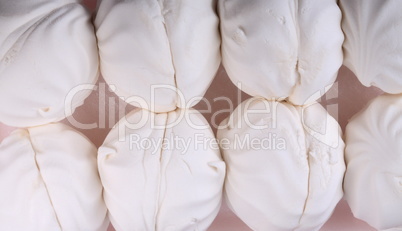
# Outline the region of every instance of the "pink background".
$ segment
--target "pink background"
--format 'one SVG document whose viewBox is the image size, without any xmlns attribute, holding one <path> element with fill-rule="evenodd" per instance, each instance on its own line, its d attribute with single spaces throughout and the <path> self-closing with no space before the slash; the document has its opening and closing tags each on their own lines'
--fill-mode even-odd
<svg viewBox="0 0 402 231">
<path fill-rule="evenodd" d="M 355 76 L 347 68 L 342 67 L 338 76 L 337 85 L 332 89 L 330 94 L 337 96 L 322 101 L 322 105 L 326 106 L 326 104 L 337 105 L 337 110 L 330 110 L 330 112 L 339 122 L 343 130 L 351 117 L 365 106 L 369 100 L 382 93 L 381 90 L 374 88 L 367 88 L 361 85 Z M 117 104 L 118 98 L 110 92 L 105 98 L 97 92 L 93 92 L 82 107 L 78 108 L 73 116 L 78 121 L 82 123 L 91 123 L 95 122 L 101 125 L 105 121 L 105 128 L 99 128 L 88 130 L 79 130 L 91 139 L 98 148 L 113 125 L 108 123 L 110 117 L 109 113 L 99 116 L 99 102 L 106 101 L 106 105 L 101 105 L 101 108 L 108 108 L 109 99 L 114 99 Z M 354 218 L 346 202 L 343 199 L 338 205 L 330 220 L 325 224 L 321 230 L 342 230 L 346 231 L 369 230 L 375 230 L 364 222 Z M 238 90 L 230 81 L 224 69 L 221 66 L 211 86 L 205 96 L 211 103 L 214 98 L 221 96 L 225 96 L 231 98 L 235 104 L 241 103 L 237 99 Z M 246 231 L 250 229 L 239 219 L 223 204 L 220 212 L 210 228 L 209 231 Z M 223 108 L 228 108 L 227 103 L 221 103 L 217 102 L 212 104 L 212 112 L 204 115 L 210 122 L 212 113 Z M 15 128 L 9 127 L 0 123 L 0 142 Z M 88 5 L 92 10 L 95 6 L 95 0 L 88 0 L 83 2 Z M 228 112 L 217 117 L 215 122 L 218 123 L 228 116 Z M 195 108 L 200 109 L 204 109 L 205 104 L 199 103 Z M 247 99 L 249 96 L 243 93 L 241 101 Z M 113 112 L 117 122 L 119 116 L 117 112 Z M 126 111 L 130 111 L 133 107 L 127 106 Z M 104 80 L 100 78 L 99 82 L 104 84 Z M 65 119 L 63 123 L 70 124 Z"/>
</svg>

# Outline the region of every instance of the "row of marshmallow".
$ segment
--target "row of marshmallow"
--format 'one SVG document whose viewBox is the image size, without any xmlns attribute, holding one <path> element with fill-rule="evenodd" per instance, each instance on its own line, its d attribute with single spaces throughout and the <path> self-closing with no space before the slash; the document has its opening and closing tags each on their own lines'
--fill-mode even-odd
<svg viewBox="0 0 402 231">
<path fill-rule="evenodd" d="M 402 231 L 402 94 L 384 94 L 374 99 L 360 112 L 351 119 L 346 128 L 344 144 L 339 124 L 318 103 L 299 107 L 286 103 L 280 103 L 259 98 L 253 98 L 242 103 L 221 125 L 217 136 L 220 141 L 229 140 L 228 144 L 221 143 L 221 149 L 227 168 L 224 190 L 228 204 L 235 214 L 254 230 L 318 230 L 329 219 L 342 196 L 346 199 L 355 217 L 364 221 L 378 230 Z M 240 146 L 247 142 L 249 146 Z"/>
<path fill-rule="evenodd" d="M 153 96 L 150 91 L 152 85 L 166 85 L 180 90 L 187 99 L 203 95 L 220 62 L 218 20 L 214 10 L 214 2 L 190 3 L 186 2 L 102 1 L 99 7 L 95 22 L 101 61 L 101 70 L 108 83 L 116 86 L 116 93 L 129 101 L 132 95 L 140 96 L 156 112 L 172 111 L 177 107 L 191 107 L 178 100 L 177 91 L 162 91 Z M 294 2 L 272 1 L 243 2 L 239 1 L 219 1 L 219 12 L 221 19 L 222 53 L 223 62 L 233 82 L 242 82 L 247 93 L 269 99 L 286 99 L 294 105 L 308 104 L 320 97 L 333 82 L 342 60 L 342 48 L 341 13 L 335 1 L 298 1 Z M 250 148 L 240 151 L 229 145 L 228 152 L 221 146 L 228 165 L 226 191 L 230 206 L 249 226 L 256 230 L 275 229 L 290 229 L 311 230 L 318 229 L 329 216 L 342 194 L 343 159 L 342 152 L 343 146 L 338 129 L 327 114 L 319 108 L 305 114 L 302 107 L 281 103 L 286 124 L 279 126 L 282 130 L 271 133 L 282 140 L 284 146 L 274 146 L 274 154 L 285 152 L 278 160 L 267 152 Z M 32 126 L 60 120 L 65 116 L 65 97 L 76 85 L 91 84 L 97 79 L 97 49 L 88 13 L 74 1 L 68 4 L 60 1 L 33 1 L 27 4 L 22 1 L 1 3 L 5 32 L 1 38 L 0 66 L 2 110 L 0 121 L 13 126 Z M 400 162 L 398 151 L 398 125 L 395 130 L 388 129 L 397 119 L 399 111 L 393 108 L 377 134 L 367 123 L 388 111 L 370 111 L 368 122 L 363 119 L 357 120 L 351 136 L 358 144 L 351 141 L 350 156 L 358 158 L 348 168 L 346 186 L 351 185 L 351 206 L 357 215 L 380 229 L 400 227 Z M 397 39 L 401 30 L 397 10 L 400 3 L 391 1 L 384 3 L 379 1 L 364 5 L 359 1 L 340 1 L 344 15 L 343 28 L 346 35 L 345 47 L 345 62 L 357 75 L 363 83 L 376 85 L 391 93 L 401 92 L 397 74 L 401 46 Z M 145 180 L 135 179 L 131 183 L 143 182 L 139 197 L 133 189 L 136 202 L 144 202 L 143 206 L 133 206 L 142 209 L 135 217 L 153 214 L 148 217 L 126 219 L 121 206 L 131 204 L 127 198 L 117 201 L 112 192 L 123 193 L 126 180 L 111 187 L 111 199 L 105 194 L 112 221 L 119 230 L 132 229 L 156 229 L 189 230 L 206 229 L 216 209 L 206 208 L 203 214 L 196 214 L 174 224 L 164 223 L 164 214 L 160 218 L 163 224 L 159 224 L 159 212 L 168 192 L 168 185 L 157 172 L 170 164 L 170 155 L 160 152 L 158 162 L 141 160 L 150 164 Z M 268 131 L 234 129 L 230 126 L 219 133 L 232 144 L 236 144 L 236 134 L 247 135 L 262 141 L 270 131 L 272 116 L 254 118 L 255 122 L 268 126 Z M 127 156 L 111 165 L 113 169 L 102 177 L 101 163 L 99 166 L 106 193 L 108 174 L 115 181 L 124 167 L 134 157 L 123 142 L 123 152 L 113 147 L 109 149 Z M 55 224 L 62 228 L 63 212 L 59 215 L 53 202 L 53 194 L 35 156 L 32 167 L 36 166 L 42 191 L 48 195 Z M 76 93 L 67 106 L 74 108 L 80 105 L 89 93 L 88 87 Z M 208 166 L 224 174 L 224 165 L 215 151 L 217 166 L 207 161 Z M 178 157 L 181 167 L 192 173 L 194 168 L 202 168 L 198 161 L 194 167 Z M 192 198 L 185 202 L 183 194 L 170 203 L 176 209 L 181 202 L 188 206 Z M 380 157 L 372 147 L 384 145 L 390 151 Z M 372 184 L 366 196 L 360 192 L 369 189 L 363 180 L 377 178 L 378 182 Z M 375 105 L 397 101 L 390 96 L 385 96 Z M 392 139 L 380 144 L 375 139 L 379 134 Z M 172 181 L 183 187 L 187 182 L 175 176 Z M 154 176 L 158 183 L 146 186 L 148 176 Z M 166 120 L 181 110 L 158 115 Z M 155 134 L 149 131 L 138 138 L 153 135 L 165 137 L 165 132 Z M 223 186 L 206 180 L 215 192 Z M 178 210 L 177 216 L 200 207 L 191 206 L 185 210 Z M 331 122 L 323 133 L 316 132 L 323 128 L 322 120 Z M 363 164 L 372 163 L 375 156 L 379 158 L 365 172 Z M 373 37 L 376 30 L 383 33 L 383 40 Z M 278 177 L 289 165 L 291 174 L 284 174 L 282 179 Z M 90 231 L 104 226 L 102 218 Z M 235 112 L 229 120 L 243 121 L 246 117 L 235 118 Z M 136 153 L 144 153 L 150 148 L 139 148 Z M 150 201 L 143 200 L 140 195 L 152 196 Z M 108 154 L 106 159 L 115 160 L 113 152 Z M 138 19 L 126 22 L 124 15 Z M 217 207 L 218 198 L 208 198 Z M 81 39 L 74 38 L 73 33 L 83 34 Z M 375 26 L 374 32 L 366 30 L 369 25 Z M 186 129 L 184 137 L 192 134 L 191 129 Z M 46 152 L 47 148 L 36 150 L 32 153 Z M 377 203 L 365 202 L 374 198 L 378 199 Z M 265 106 L 264 99 L 256 107 Z M 136 172 L 133 176 L 141 178 L 141 173 Z M 38 200 L 23 200 L 28 204 Z M 28 213 L 28 220 L 32 220 L 32 213 Z M 273 157 L 273 166 L 267 166 Z M 67 219 L 67 225 L 76 224 Z M 220 195 L 209 192 L 206 196 Z M 201 196 L 199 190 L 192 195 Z M 262 191 L 255 190 L 262 184 Z M 11 183 L 7 177 L 4 182 Z M 133 134 L 142 134 L 137 130 Z M 337 141 L 338 146 L 331 146 Z"/>
<path fill-rule="evenodd" d="M 363 84 L 377 86 L 389 93 L 402 93 L 402 82 L 398 76 L 402 45 L 399 41 L 402 25 L 398 10 L 401 6 L 400 2 L 374 0 L 367 4 L 360 0 L 340 1 L 341 11 L 335 0 L 295 1 L 272 0 L 244 1 L 237 0 L 179 1 L 120 0 L 100 1 L 93 26 L 90 14 L 75 0 L 62 1 L 38 0 L 34 1 L 17 0 L 0 2 L 0 60 L 0 122 L 17 127 L 28 127 L 59 121 L 72 113 L 90 93 L 97 79 L 99 67 L 103 76 L 120 97 L 132 104 L 156 112 L 167 112 L 178 108 L 189 108 L 195 105 L 207 90 L 222 59 L 224 65 L 232 81 L 236 84 L 241 83 L 244 91 L 250 95 L 271 99 L 286 99 L 294 105 L 304 105 L 315 101 L 328 90 L 335 80 L 339 68 L 343 62 L 342 43 L 345 53 L 345 64 L 355 72 Z"/>
<path fill-rule="evenodd" d="M 58 123 L 16 130 L 0 144 L 0 230 L 68 230 L 99 231 L 106 230 L 110 219 L 117 231 L 130 230 L 172 230 L 177 231 L 206 230 L 218 213 L 223 195 L 232 211 L 253 230 L 318 230 L 328 220 L 345 191 L 345 195 L 354 215 L 380 230 L 390 229 L 399 231 L 402 227 L 402 201 L 401 134 L 402 95 L 385 95 L 377 98 L 362 112 L 351 120 L 346 131 L 346 160 L 347 168 L 345 176 L 344 145 L 338 123 L 318 104 L 299 106 L 257 98 L 252 98 L 239 105 L 229 118 L 223 121 L 218 132 L 218 143 L 205 118 L 194 109 L 180 109 L 166 113 L 153 113 L 143 109 L 136 109 L 123 118 L 109 134 L 98 151 L 88 139 L 68 126 Z"/>
<path fill-rule="evenodd" d="M 184 120 L 178 120 L 180 112 L 185 112 L 192 121 L 199 125 L 208 125 L 203 116 L 193 110 L 177 110 L 173 112 L 156 114 L 145 110 L 136 109 L 120 121 L 118 126 L 111 131 L 98 153 L 94 145 L 80 133 L 62 123 L 53 123 L 35 127 L 16 130 L 0 143 L 0 230 L 37 231 L 42 230 L 105 231 L 111 219 L 116 230 L 206 230 L 217 214 L 220 207 L 225 170 L 225 165 L 221 158 L 218 148 L 201 149 L 194 146 L 194 134 L 213 141 L 215 138 L 209 126 L 204 129 L 193 130 Z M 192 143 L 185 152 L 173 143 L 169 143 L 166 139 L 174 135 Z M 139 126 L 137 122 L 144 117 L 148 118 L 145 124 Z M 179 122 L 169 129 L 164 125 L 177 121 Z M 161 128 L 153 128 L 153 123 Z M 159 143 L 153 146 L 152 142 Z"/>
</svg>

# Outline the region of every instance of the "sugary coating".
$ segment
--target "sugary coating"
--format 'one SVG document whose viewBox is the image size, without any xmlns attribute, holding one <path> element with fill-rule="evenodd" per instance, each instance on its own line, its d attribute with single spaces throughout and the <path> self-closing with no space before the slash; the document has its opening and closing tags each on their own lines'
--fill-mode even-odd
<svg viewBox="0 0 402 231">
<path fill-rule="evenodd" d="M 342 64 L 343 56 L 342 52 L 343 34 L 341 28 L 341 13 L 335 0 L 299 0 L 295 1 L 273 0 L 269 1 L 263 0 L 246 1 L 242 0 L 219 0 L 219 11 L 221 22 L 222 46 L 222 58 L 223 64 L 232 82 L 237 85 L 241 83 L 242 90 L 250 95 L 270 99 L 287 99 L 295 105 L 303 105 L 313 102 L 326 92 L 336 79 L 338 70 Z"/>
<path fill-rule="evenodd" d="M 0 230 L 42 231 L 46 230 L 59 231 L 63 230 L 70 231 L 106 231 L 109 222 L 107 218 L 107 210 L 102 197 L 102 187 L 97 170 L 96 161 L 96 147 L 85 137 L 68 126 L 61 124 L 50 124 L 43 126 L 16 130 L 0 143 Z"/>
<path fill-rule="evenodd" d="M 345 56 L 344 63 L 357 77 L 364 86 L 375 86 L 386 92 L 394 94 L 402 92 L 402 16 L 401 12 L 402 6 L 402 1 L 386 0 L 370 0 L 369 2 L 362 0 L 340 0 L 340 5 L 343 15 L 342 26 L 345 36 L 345 42 L 343 46 Z"/>
<path fill-rule="evenodd" d="M 95 22 L 101 61 L 101 72 L 107 82 L 116 87 L 116 93 L 130 103 L 136 106 L 149 109 L 155 112 L 164 112 L 173 111 L 176 107 L 183 108 L 190 108 L 200 100 L 194 97 L 202 97 L 212 81 L 220 63 L 220 39 L 218 25 L 219 21 L 215 11 L 217 1 L 213 0 L 194 1 L 190 0 L 165 0 L 161 1 L 141 0 L 103 0 L 100 4 Z M 140 97 L 145 102 L 143 104 L 129 98 L 133 96 Z M 167 85 L 162 87 L 157 85 Z"/>
<path fill-rule="evenodd" d="M 351 119 L 346 128 L 346 157 L 347 169 L 344 182 L 345 196 L 348 203 L 355 217 L 363 220 L 380 231 L 387 229 L 398 230 L 402 230 L 402 116 L 402 95 L 390 95 L 386 94 L 378 97 L 369 103 L 367 107 Z"/>
<path fill-rule="evenodd" d="M 238 106 L 231 116 L 222 122 L 221 127 L 218 131 L 218 137 L 225 162 L 227 166 L 227 174 L 225 182 L 225 196 L 228 204 L 232 211 L 252 229 L 260 231 L 271 230 L 318 230 L 330 217 L 336 205 L 343 195 L 342 184 L 345 168 L 343 156 L 344 148 L 339 125 L 326 111 L 320 104 L 315 104 L 303 107 L 296 107 L 288 103 L 269 101 L 259 98 L 251 98 Z"/>
<path fill-rule="evenodd" d="M 80 84 L 92 84 L 96 82 L 98 75 L 98 56 L 95 36 L 90 14 L 84 7 L 73 0 L 38 0 L 32 1 L 18 0 L 0 2 L 0 121 L 8 125 L 16 127 L 28 127 L 41 125 L 61 120 L 72 114 L 75 108 L 81 105 L 86 97 L 90 94 L 91 88 L 72 94 L 72 90 Z M 67 105 L 68 110 L 64 111 Z"/>
<path fill-rule="evenodd" d="M 98 166 L 104 189 L 104 198 L 109 211 L 110 220 L 117 231 L 128 230 L 180 231 L 195 230 L 206 230 L 216 216 L 220 208 L 225 171 L 225 165 L 221 158 L 216 140 L 207 122 L 200 113 L 192 109 L 178 109 L 172 112 L 155 114 L 146 110 L 139 109 L 132 112 L 122 119 L 109 134 L 98 152 Z"/>
</svg>

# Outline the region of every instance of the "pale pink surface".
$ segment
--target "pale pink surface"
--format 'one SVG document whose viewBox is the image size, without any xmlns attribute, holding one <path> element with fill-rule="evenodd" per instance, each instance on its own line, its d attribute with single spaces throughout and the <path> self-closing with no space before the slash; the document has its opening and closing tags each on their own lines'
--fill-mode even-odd
<svg viewBox="0 0 402 231">
<path fill-rule="evenodd" d="M 382 91 L 376 88 L 367 88 L 361 85 L 355 76 L 347 68 L 342 67 L 338 76 L 337 86 L 332 89 L 330 94 L 336 96 L 322 101 L 322 105 L 336 105 L 338 109 L 329 111 L 339 122 L 343 130 L 351 117 L 364 107 L 369 100 L 382 93 Z M 97 128 L 89 130 L 77 129 L 87 136 L 99 147 L 110 130 L 114 123 L 109 123 L 110 118 L 115 118 L 110 122 L 117 122 L 121 115 L 116 111 L 108 112 L 109 104 L 109 100 L 114 101 L 117 106 L 119 99 L 112 93 L 108 92 L 105 96 L 96 91 L 91 94 L 83 106 L 77 109 L 73 116 L 79 123 L 97 123 L 101 128 Z M 222 66 L 218 72 L 216 78 L 207 92 L 205 97 L 212 103 L 212 113 L 204 113 L 204 115 L 210 123 L 214 112 L 228 107 L 227 103 L 213 102 L 213 99 L 220 96 L 225 96 L 230 98 L 235 106 L 249 97 L 243 93 L 241 99 L 238 99 L 238 90 L 230 81 Z M 364 222 L 354 218 L 346 202 L 343 199 L 338 205 L 330 220 L 325 224 L 321 230 L 342 230 L 346 231 L 367 230 L 375 230 Z M 250 230 L 247 226 L 230 211 L 224 203 L 219 214 L 209 230 L 212 231 L 245 231 Z M 0 143 L 14 128 L 12 128 L 0 123 Z M 216 117 L 214 122 L 217 124 L 229 115 L 229 113 L 223 113 Z M 92 9 L 96 6 L 95 0 L 86 0 L 85 3 Z M 205 105 L 202 102 L 195 106 L 198 109 L 205 109 Z M 127 105 L 126 112 L 134 108 Z M 102 109 L 106 109 L 106 114 L 99 113 Z M 69 124 L 68 120 L 63 120 L 64 123 Z M 99 82 L 104 83 L 102 77 Z M 212 126 L 213 129 L 216 133 L 216 129 Z M 112 227 L 108 230 L 114 230 Z"/>
</svg>

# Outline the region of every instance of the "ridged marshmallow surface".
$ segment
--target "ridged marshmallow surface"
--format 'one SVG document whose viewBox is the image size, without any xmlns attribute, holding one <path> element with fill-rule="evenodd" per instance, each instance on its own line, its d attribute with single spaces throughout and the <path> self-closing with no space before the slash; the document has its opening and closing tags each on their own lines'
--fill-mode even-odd
<svg viewBox="0 0 402 231">
<path fill-rule="evenodd" d="M 215 11 L 217 1 L 211 0 L 194 1 L 186 0 L 161 0 L 157 1 L 143 0 L 130 0 L 126 1 L 114 0 L 103 0 L 100 4 L 95 21 L 96 31 L 99 46 L 101 62 L 101 72 L 107 82 L 115 87 L 117 94 L 133 105 L 149 109 L 155 112 L 167 112 L 173 110 L 177 107 L 190 108 L 200 100 L 193 97 L 202 97 L 212 81 L 220 63 L 220 39 L 218 25 L 219 21 Z M 141 97 L 139 101 L 131 97 Z"/>
<path fill-rule="evenodd" d="M 352 119 L 346 128 L 346 158 L 347 168 L 344 185 L 346 199 L 355 217 L 363 220 L 377 229 L 382 230 L 390 229 L 393 230 L 402 230 L 402 116 L 402 95 L 389 95 L 385 94 L 376 98 L 363 110 Z"/>
<path fill-rule="evenodd" d="M 94 84 L 98 76 L 98 56 L 95 36 L 90 13 L 75 0 L 38 0 L 32 1 L 14 0 L 0 2 L 0 121 L 8 125 L 18 127 L 31 127 L 61 120 L 72 114 L 75 108 L 83 104 L 84 99 L 91 93 L 91 86 L 74 94 L 70 92 L 77 86 L 83 84 Z M 66 100 L 66 96 L 75 96 L 70 100 Z M 69 109 L 65 112 L 65 104 Z"/>
<path fill-rule="evenodd" d="M 345 42 L 343 46 L 345 54 L 344 64 L 351 69 L 364 86 L 375 86 L 386 92 L 394 94 L 402 92 L 402 18 L 401 13 L 402 5 L 402 1 L 382 0 L 373 0 L 369 2 L 361 0 L 341 0 L 340 4 L 343 14 L 342 28 L 345 34 Z"/>
<path fill-rule="evenodd" d="M 106 231 L 108 225 L 107 210 L 102 197 L 102 187 L 96 167 L 96 147 L 85 137 L 68 126 L 61 124 L 49 124 L 49 125 L 17 130 L 12 133 L 0 143 L 0 230 L 13 230 L 36 231 L 50 230 L 55 231 L 67 230 L 82 231 Z"/>
<path fill-rule="evenodd" d="M 206 230 L 213 221 L 220 209 L 225 171 L 225 164 L 221 158 L 216 140 L 207 122 L 200 113 L 192 109 L 178 109 L 172 112 L 155 114 L 146 110 L 135 110 L 122 119 L 110 133 L 99 150 L 98 159 L 99 172 L 104 188 L 104 198 L 109 211 L 110 220 L 117 231 L 128 230 L 184 231 L 191 230 Z M 188 144 L 188 148 L 182 147 L 182 142 Z M 202 126 L 197 128 L 193 126 Z"/>
<path fill-rule="evenodd" d="M 274 230 L 318 230 L 330 217 L 337 204 L 343 195 L 342 185 L 345 168 L 343 156 L 344 148 L 339 125 L 326 111 L 322 106 L 317 103 L 306 107 L 295 107 L 288 103 L 282 103 L 256 98 L 252 98 L 239 105 L 229 118 L 223 121 L 218 132 L 223 157 L 227 166 L 227 174 L 225 182 L 225 196 L 228 204 L 232 211 L 252 229 L 257 231 Z"/>
<path fill-rule="evenodd" d="M 219 0 L 219 11 L 221 22 L 222 46 L 222 56 L 223 64 L 232 82 L 237 85 L 241 83 L 242 90 L 250 95 L 270 99 L 282 99 L 286 98 L 295 105 L 307 104 L 315 101 L 331 87 L 337 76 L 337 72 L 343 61 L 342 46 L 344 37 L 341 28 L 341 13 L 335 0 L 298 0 L 294 1 L 282 0 L 255 0 L 251 1 L 237 0 Z"/>
</svg>

